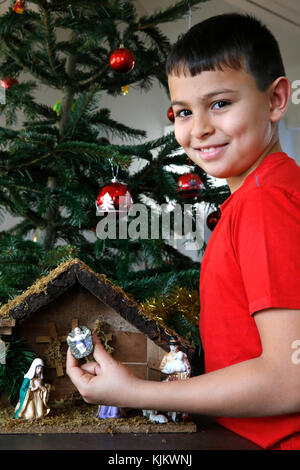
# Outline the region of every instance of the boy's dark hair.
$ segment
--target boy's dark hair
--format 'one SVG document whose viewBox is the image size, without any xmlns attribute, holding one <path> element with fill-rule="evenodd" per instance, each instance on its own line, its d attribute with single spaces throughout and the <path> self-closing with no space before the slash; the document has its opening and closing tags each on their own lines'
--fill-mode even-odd
<svg viewBox="0 0 300 470">
<path fill-rule="evenodd" d="M 222 70 L 225 65 L 238 70 L 243 68 L 253 76 L 260 91 L 265 91 L 272 82 L 280 76 L 286 76 L 279 47 L 275 37 L 261 22 L 251 15 L 231 13 L 214 16 L 195 25 L 175 43 L 168 57 L 166 65 L 166 71 L 168 75 L 179 75 L 188 71 L 193 77 L 203 71 Z"/>
</svg>

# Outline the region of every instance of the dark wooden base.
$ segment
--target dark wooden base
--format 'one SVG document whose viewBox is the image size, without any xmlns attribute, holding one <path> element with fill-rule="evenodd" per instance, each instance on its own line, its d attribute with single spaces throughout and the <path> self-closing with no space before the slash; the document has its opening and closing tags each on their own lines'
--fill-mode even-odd
<svg viewBox="0 0 300 470">
<path fill-rule="evenodd" d="M 193 416 L 193 420 L 197 425 L 197 432 L 189 433 L 170 433 L 166 432 L 156 433 L 99 433 L 95 432 L 91 433 L 67 433 L 37 434 L 31 433 L 16 434 L 8 433 L 0 435 L 0 450 L 96 450 L 101 451 L 101 460 L 106 452 L 108 456 L 123 455 L 121 451 L 126 451 L 128 455 L 134 455 L 139 452 L 151 451 L 153 455 L 172 450 L 181 451 L 220 451 L 237 450 L 242 451 L 263 450 L 251 442 L 220 426 L 207 417 L 201 417 Z M 227 454 L 232 462 L 233 453 Z M 14 454 L 14 463 L 16 458 L 19 454 Z M 196 457 L 192 462 L 196 464 Z M 201 462 L 203 457 L 201 453 Z M 224 458 L 223 452 L 221 457 Z"/>
</svg>

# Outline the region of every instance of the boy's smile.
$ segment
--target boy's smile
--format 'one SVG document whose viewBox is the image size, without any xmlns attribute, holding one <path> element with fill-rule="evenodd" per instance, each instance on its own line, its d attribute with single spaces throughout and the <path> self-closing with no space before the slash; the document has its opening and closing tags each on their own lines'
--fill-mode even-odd
<svg viewBox="0 0 300 470">
<path fill-rule="evenodd" d="M 272 107 L 269 89 L 264 92 L 259 91 L 253 77 L 242 69 L 236 70 L 224 67 L 225 70 L 205 71 L 195 76 L 181 74 L 180 76 L 169 75 L 169 87 L 175 118 L 175 135 L 177 140 L 191 159 L 210 175 L 219 178 L 226 178 L 232 192 L 242 184 L 246 176 L 257 167 L 268 153 L 282 151 L 278 140 L 278 136 L 273 125 Z"/>
</svg>

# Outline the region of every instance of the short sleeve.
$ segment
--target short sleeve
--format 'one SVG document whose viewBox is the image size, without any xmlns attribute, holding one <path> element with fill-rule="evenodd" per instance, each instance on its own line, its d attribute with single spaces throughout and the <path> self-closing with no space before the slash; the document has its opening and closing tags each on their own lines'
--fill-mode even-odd
<svg viewBox="0 0 300 470">
<path fill-rule="evenodd" d="M 296 192 L 288 192 L 278 187 L 264 188 L 260 186 L 244 193 L 235 210 L 232 229 L 234 250 L 239 264 L 249 306 L 250 315 L 265 308 L 277 308 L 300 309 L 300 194 Z"/>
</svg>

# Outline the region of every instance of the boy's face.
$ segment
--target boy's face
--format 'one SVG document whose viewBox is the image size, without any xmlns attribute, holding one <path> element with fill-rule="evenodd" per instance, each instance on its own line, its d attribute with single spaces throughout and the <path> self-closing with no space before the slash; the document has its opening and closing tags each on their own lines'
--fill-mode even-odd
<svg viewBox="0 0 300 470">
<path fill-rule="evenodd" d="M 219 178 L 226 178 L 228 183 L 231 188 L 237 189 L 247 175 L 259 164 L 269 147 L 273 134 L 273 129 L 271 125 L 269 92 L 259 92 L 253 77 L 242 69 L 237 70 L 224 67 L 224 71 L 205 71 L 195 76 L 185 75 L 169 75 L 169 87 L 175 118 L 175 135 L 178 142 L 192 160 L 211 176 Z"/>
</svg>

